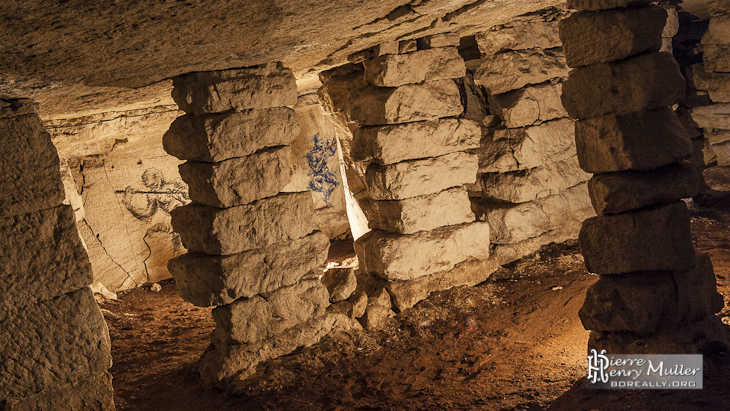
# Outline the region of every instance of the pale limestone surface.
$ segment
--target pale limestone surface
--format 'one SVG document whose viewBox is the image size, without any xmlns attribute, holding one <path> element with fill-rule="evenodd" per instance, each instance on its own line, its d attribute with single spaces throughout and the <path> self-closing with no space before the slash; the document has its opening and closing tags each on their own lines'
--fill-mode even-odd
<svg viewBox="0 0 730 411">
<path fill-rule="evenodd" d="M 475 74 L 475 82 L 483 86 L 492 94 L 499 94 L 518 89 L 531 84 L 538 84 L 556 78 L 563 78 L 568 76 L 568 68 L 565 63 L 565 56 L 560 48 L 540 50 L 509 51 L 495 55 L 482 58 Z"/>
<path fill-rule="evenodd" d="M 439 192 L 445 189 L 475 182 L 478 165 L 478 160 L 476 155 L 459 152 L 438 157 L 419 160 L 408 161 L 384 166 L 372 164 L 367 168 L 365 179 L 371 197 L 376 200 L 397 200 Z"/>
<path fill-rule="evenodd" d="M 364 62 L 366 81 L 380 87 L 395 87 L 427 81 L 457 78 L 465 77 L 466 69 L 465 64 L 456 47 L 445 47 L 420 50 L 405 54 L 389 54 L 373 58 Z"/>
<path fill-rule="evenodd" d="M 266 109 L 204 115 L 200 116 L 186 115 L 178 117 L 163 136 L 163 145 L 166 152 L 182 160 L 217 162 L 231 158 L 247 156 L 267 147 L 273 147 L 290 144 L 299 133 L 300 129 L 294 110 L 285 106 Z"/>
<path fill-rule="evenodd" d="M 392 164 L 407 160 L 435 157 L 460 151 L 478 148 L 481 135 L 479 124 L 473 121 L 462 119 L 448 118 L 436 120 L 375 127 L 366 127 L 358 128 L 354 133 L 351 155 L 353 160 L 358 161 L 372 160 L 380 164 Z"/>
<path fill-rule="evenodd" d="M 644 111 L 621 115 L 610 115 L 577 121 L 575 131 L 578 156 L 582 168 L 587 172 L 600 173 L 627 170 L 650 170 L 688 158 L 692 153 L 691 141 L 675 113 L 670 108 L 661 108 L 656 110 Z"/>
<path fill-rule="evenodd" d="M 484 222 L 476 222 L 405 235 L 376 231 L 372 231 L 355 242 L 355 248 L 360 260 L 360 266 L 363 272 L 375 274 L 382 278 L 390 280 L 409 280 L 447 270 L 470 258 L 485 259 L 489 257 L 489 225 Z"/>
<path fill-rule="evenodd" d="M 575 154 L 575 129 L 574 122 L 569 119 L 560 119 L 533 126 L 515 129 L 499 129 L 494 132 L 493 142 L 484 144 L 478 152 L 479 156 L 479 172 L 483 173 L 498 172 L 504 172 L 529 169 L 570 158 Z"/>
<path fill-rule="evenodd" d="M 291 148 L 286 146 L 281 148 L 264 150 L 248 156 L 231 159 L 216 163 L 192 162 L 187 162 L 179 166 L 181 178 L 188 184 L 190 200 L 195 203 L 216 207 L 226 208 L 246 204 L 278 194 L 286 186 L 291 182 L 292 175 L 291 158 Z"/>
<path fill-rule="evenodd" d="M 587 269 L 591 272 L 602 275 L 628 273 L 638 271 L 681 270 L 691 268 L 694 264 L 694 252 L 690 232 L 690 221 L 686 205 L 681 201 L 670 204 L 623 214 L 595 217 L 584 222 L 579 238 Z"/>
<path fill-rule="evenodd" d="M 563 82 L 563 91 L 562 100 L 566 110 L 572 118 L 582 119 L 616 113 L 629 113 L 674 105 L 684 99 L 686 83 L 680 71 L 678 64 L 672 55 L 666 52 L 659 52 L 637 56 L 620 62 L 600 64 L 579 68 L 571 72 L 569 78 Z"/>
<path fill-rule="evenodd" d="M 295 106 L 297 97 L 296 81 L 291 70 L 287 69 L 276 63 L 270 63 L 257 67 L 206 72 L 197 72 L 173 78 L 173 91 L 172 96 L 174 100 L 182 110 L 189 114 L 199 115 L 213 113 L 222 113 L 232 110 L 239 111 L 249 109 L 261 109 L 273 107 Z"/>
<path fill-rule="evenodd" d="M 3 251 L 0 255 L 0 293 L 3 297 L 0 302 L 0 313 L 19 309 L 25 306 L 84 288 L 92 283 L 92 272 L 90 263 L 76 226 L 71 206 L 62 205 L 51 209 L 0 219 L 0 237 Z"/>
<path fill-rule="evenodd" d="M 250 344 L 262 341 L 281 334 L 288 329 L 324 314 L 325 310 L 329 304 L 329 296 L 327 288 L 316 278 L 311 280 L 305 280 L 291 286 L 278 289 L 264 295 L 241 299 L 227 305 L 219 306 L 213 309 L 213 317 L 216 323 L 215 333 L 223 340 L 233 344 Z"/>
<path fill-rule="evenodd" d="M 371 201 L 371 209 L 368 215 L 369 228 L 406 234 L 430 230 L 440 227 L 471 222 L 475 219 L 467 191 L 462 187 L 455 187 L 438 193 L 413 197 L 401 200 L 393 200 Z"/>
<path fill-rule="evenodd" d="M 503 121 L 505 128 L 519 128 L 559 118 L 567 117 L 568 115 L 563 106 L 560 97 L 562 93 L 562 84 L 557 82 L 551 82 L 543 84 L 525 87 L 508 93 L 490 96 L 490 111 L 498 115 Z"/>
<path fill-rule="evenodd" d="M 575 13 L 560 22 L 560 33 L 567 64 L 571 67 L 578 67 L 621 60 L 643 53 L 659 51 L 662 45 L 662 36 L 668 17 L 667 12 L 664 8 L 657 6 L 637 9 L 621 9 L 606 11 L 598 13 Z"/>
<path fill-rule="evenodd" d="M 513 203 L 523 203 L 558 193 L 590 179 L 591 174 L 585 172 L 580 168 L 577 155 L 564 160 L 527 170 L 522 170 L 504 173 L 485 173 L 479 175 L 477 184 L 469 190 L 479 192 L 482 196 Z"/>
<path fill-rule="evenodd" d="M 271 245 L 275 243 L 301 238 L 314 231 L 313 221 L 314 209 L 310 192 L 288 193 L 263 199 L 251 204 L 224 209 L 195 205 L 188 205 L 177 208 L 171 212 L 173 228 L 180 234 L 183 243 L 189 250 L 202 252 L 213 255 L 228 255 Z"/>
<path fill-rule="evenodd" d="M 352 120 L 362 126 L 375 125 L 395 124 L 436 119 L 460 115 L 464 110 L 459 89 L 456 83 L 452 80 L 437 80 L 425 82 L 421 84 L 410 84 L 395 88 L 370 87 L 364 89 L 352 96 L 349 114 Z"/>
</svg>

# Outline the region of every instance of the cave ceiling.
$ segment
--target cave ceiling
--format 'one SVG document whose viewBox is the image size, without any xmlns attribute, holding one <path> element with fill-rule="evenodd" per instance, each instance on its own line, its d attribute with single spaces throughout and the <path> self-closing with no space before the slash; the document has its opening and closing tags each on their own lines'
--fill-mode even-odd
<svg viewBox="0 0 730 411">
<path fill-rule="evenodd" d="M 413 38 L 451 30 L 465 36 L 537 11 L 561 5 L 559 0 L 209 0 L 4 0 L 0 8 L 0 45 L 3 57 L 0 61 L 0 96 L 33 98 L 41 103 L 41 115 L 45 118 L 65 118 L 114 110 L 128 110 L 173 103 L 170 97 L 171 78 L 182 73 L 256 65 L 275 60 L 284 61 L 304 84 L 322 70 L 345 63 L 348 55 L 387 40 Z"/>
</svg>

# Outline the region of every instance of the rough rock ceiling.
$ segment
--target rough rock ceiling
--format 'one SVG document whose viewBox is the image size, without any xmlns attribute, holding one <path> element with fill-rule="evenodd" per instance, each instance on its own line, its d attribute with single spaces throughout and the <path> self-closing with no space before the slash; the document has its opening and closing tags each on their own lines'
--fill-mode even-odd
<svg viewBox="0 0 730 411">
<path fill-rule="evenodd" d="M 126 110 L 171 104 L 169 78 L 186 72 L 256 65 L 273 60 L 282 60 L 304 80 L 319 71 L 345 62 L 347 55 L 389 39 L 416 37 L 438 32 L 455 31 L 465 36 L 535 11 L 562 4 L 563 0 L 173 0 L 3 0 L 0 6 L 0 95 L 33 98 L 41 102 L 41 113 L 44 118 L 67 118 L 113 110 Z M 686 0 L 701 5 L 709 0 Z"/>
<path fill-rule="evenodd" d="M 256 65 L 273 60 L 282 60 L 303 78 L 309 70 L 317 71 L 345 62 L 347 55 L 386 40 L 412 37 L 446 31 L 457 31 L 465 35 L 508 21 L 517 16 L 560 4 L 560 0 L 206 0 L 3 0 L 0 9 L 0 54 L 0 95 L 30 97 L 39 100 L 43 117 L 66 117 L 104 111 L 137 108 L 169 103 L 169 81 L 150 87 L 140 88 L 185 72 Z"/>
</svg>

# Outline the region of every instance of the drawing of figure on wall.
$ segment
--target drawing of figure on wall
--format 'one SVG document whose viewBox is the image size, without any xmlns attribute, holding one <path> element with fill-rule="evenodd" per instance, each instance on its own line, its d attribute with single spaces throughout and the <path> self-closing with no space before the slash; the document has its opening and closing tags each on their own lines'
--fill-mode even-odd
<svg viewBox="0 0 730 411">
<path fill-rule="evenodd" d="M 319 132 L 313 136 L 314 146 L 306 155 L 309 166 L 312 171 L 307 174 L 313 178 L 309 183 L 309 190 L 323 194 L 326 206 L 318 208 L 316 211 L 325 210 L 334 207 L 330 200 L 331 193 L 341 184 L 337 175 L 331 172 L 328 166 L 328 159 L 336 154 L 337 150 L 337 142 L 336 138 L 320 140 Z"/>
<path fill-rule="evenodd" d="M 145 188 L 139 189 L 129 186 L 123 191 L 118 190 L 117 193 L 123 193 L 121 202 L 134 217 L 143 222 L 149 222 L 160 209 L 169 214 L 174 208 L 184 205 L 190 202 L 186 186 L 181 180 L 166 180 L 160 170 L 155 168 L 151 168 L 144 171 L 141 177 Z"/>
</svg>

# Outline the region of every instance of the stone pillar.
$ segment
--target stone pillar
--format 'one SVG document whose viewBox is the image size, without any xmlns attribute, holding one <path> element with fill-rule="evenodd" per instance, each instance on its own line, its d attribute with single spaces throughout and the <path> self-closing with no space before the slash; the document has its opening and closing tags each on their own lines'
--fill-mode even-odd
<svg viewBox="0 0 730 411">
<path fill-rule="evenodd" d="M 683 199 L 695 195 L 699 181 L 693 167 L 682 161 L 691 155 L 692 149 L 687 133 L 670 107 L 683 99 L 685 84 L 677 63 L 669 52 L 659 52 L 668 15 L 666 10 L 642 0 L 572 0 L 568 5 L 580 11 L 560 22 L 560 33 L 568 65 L 574 69 L 563 85 L 562 101 L 569 115 L 577 120 L 575 132 L 578 157 L 582 169 L 594 174 L 588 185 L 592 203 L 598 216 L 584 221 L 579 238 L 587 269 L 601 277 L 588 291 L 580 315 L 585 328 L 592 331 L 588 347 L 615 353 L 686 353 L 700 351 L 713 341 L 726 341 L 719 319 L 713 315 L 722 308 L 722 298 L 717 292 L 712 265 L 707 255 L 695 252 L 691 241 L 689 215 Z"/>
<path fill-rule="evenodd" d="M 713 5 L 714 16 L 710 19 L 708 29 L 701 41 L 701 48 L 703 55 L 703 62 L 692 65 L 688 71 L 691 75 L 689 79 L 694 89 L 705 92 L 707 98 L 702 106 L 693 108 L 691 116 L 697 126 L 703 130 L 699 134 L 705 138 L 700 140 L 703 154 L 702 159 L 706 167 L 703 172 L 704 181 L 708 187 L 706 194 L 713 196 L 730 194 L 730 6 L 723 6 L 719 1 Z"/>
<path fill-rule="evenodd" d="M 366 212 L 371 231 L 357 240 L 355 246 L 362 273 L 374 279 L 390 293 L 394 305 L 401 310 L 410 307 L 433 292 L 461 285 L 473 285 L 483 281 L 495 270 L 495 264 L 489 258 L 489 225 L 475 220 L 464 184 L 475 183 L 478 157 L 469 151 L 478 148 L 481 131 L 477 122 L 462 117 L 465 110 L 459 83 L 466 73 L 465 64 L 458 52 L 459 36 L 449 33 L 424 38 L 386 43 L 350 57 L 357 65 L 325 75 L 323 90 L 331 110 L 344 112 L 355 128 L 351 153 L 353 161 L 368 163 L 364 176 L 365 183 L 370 199 Z"/>
<path fill-rule="evenodd" d="M 200 361 L 200 373 L 206 381 L 223 385 L 250 377 L 260 362 L 287 354 L 299 347 L 317 342 L 339 322 L 346 327 L 351 325 L 345 315 L 326 312 L 329 302 L 328 290 L 320 281 L 329 248 L 329 238 L 314 227 L 314 206 L 311 192 L 280 193 L 291 180 L 290 143 L 299 134 L 300 126 L 292 108 L 297 102 L 296 81 L 291 71 L 274 63 L 263 66 L 184 75 L 174 79 L 173 98 L 186 114 L 174 121 L 163 139 L 165 151 L 187 162 L 179 166 L 181 177 L 189 185 L 190 204 L 171 211 L 173 228 L 180 234 L 188 253 L 169 261 L 168 266 L 184 299 L 198 306 L 216 306 L 212 313 L 216 323 L 211 345 Z"/>
<path fill-rule="evenodd" d="M 575 148 L 574 121 L 569 118 L 560 100 L 562 82 L 569 75 L 559 36 L 558 23 L 568 12 L 564 9 L 551 8 L 543 12 L 492 28 L 475 36 L 482 55 L 475 72 L 475 82 L 486 88 L 490 115 L 485 119 L 486 135 L 482 140 L 479 152 L 479 171 L 476 184 L 468 186 L 478 220 L 490 222 L 493 256 L 503 265 L 537 251 L 544 245 L 554 242 L 558 243 L 577 238 L 583 220 L 594 215 L 586 185 L 591 175 L 580 169 Z"/>
<path fill-rule="evenodd" d="M 77 230 L 72 207 L 62 204 L 64 197 L 58 154 L 37 113 L 37 106 L 30 101 L 0 99 L 0 240 L 0 378 L 0 409 L 9 411 L 32 410 L 66 410 L 77 411 L 114 409 L 111 377 L 107 371 L 111 364 L 110 343 L 107 327 L 90 289 L 92 273 L 87 253 Z"/>
</svg>

